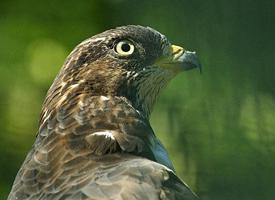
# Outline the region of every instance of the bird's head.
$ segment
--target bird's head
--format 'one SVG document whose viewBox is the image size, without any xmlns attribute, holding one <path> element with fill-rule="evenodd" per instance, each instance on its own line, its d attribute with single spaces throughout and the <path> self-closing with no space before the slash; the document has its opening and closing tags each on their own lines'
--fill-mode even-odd
<svg viewBox="0 0 275 200">
<path fill-rule="evenodd" d="M 94 96 L 119 96 L 124 97 L 131 102 L 134 107 L 148 117 L 157 96 L 161 88 L 167 84 L 170 79 L 180 72 L 200 66 L 199 60 L 194 52 L 190 52 L 179 46 L 171 45 L 167 38 L 152 28 L 132 25 L 124 26 L 109 30 L 94 36 L 84 41 L 76 47 L 67 59 L 59 75 L 59 82 L 55 85 L 62 85 L 68 89 L 78 86 L 82 86 L 84 92 L 89 92 Z"/>
</svg>

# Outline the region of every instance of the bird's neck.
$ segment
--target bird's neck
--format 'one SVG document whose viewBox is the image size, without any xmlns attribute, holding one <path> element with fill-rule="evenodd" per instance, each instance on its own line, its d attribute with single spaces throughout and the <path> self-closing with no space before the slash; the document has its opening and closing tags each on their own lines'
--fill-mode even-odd
<svg viewBox="0 0 275 200">
<path fill-rule="evenodd" d="M 48 127 L 52 124 L 57 124 L 58 132 L 64 132 L 67 138 L 71 138 L 67 146 L 73 151 L 78 152 L 86 152 L 87 155 L 94 154 L 101 155 L 107 153 L 124 152 L 145 157 L 165 165 L 173 170 L 172 164 L 165 149 L 156 137 L 149 123 L 148 116 L 143 114 L 143 112 L 137 109 L 130 100 L 122 96 L 96 96 L 88 92 L 83 92 L 78 85 L 65 92 L 57 91 L 61 89 L 53 89 L 49 91 L 50 98 L 46 98 L 40 121 L 40 135 L 39 140 L 46 135 L 44 129 Z M 74 141 L 71 145 L 70 141 Z"/>
<path fill-rule="evenodd" d="M 117 96 L 123 96 L 127 98 L 131 103 L 133 107 L 141 113 L 142 113 L 148 120 L 152 111 L 157 98 L 158 98 L 160 92 L 175 75 L 175 74 L 166 71 L 160 70 L 156 67 L 152 66 L 147 66 L 148 69 L 137 72 L 133 71 L 130 73 L 124 73 L 122 77 L 123 77 L 121 82 L 118 86 L 117 90 L 119 91 Z"/>
</svg>

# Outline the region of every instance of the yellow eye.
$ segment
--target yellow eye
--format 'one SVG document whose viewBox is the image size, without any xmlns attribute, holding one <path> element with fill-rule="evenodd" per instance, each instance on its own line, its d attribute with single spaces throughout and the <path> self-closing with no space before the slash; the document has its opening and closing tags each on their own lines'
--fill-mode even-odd
<svg viewBox="0 0 275 200">
<path fill-rule="evenodd" d="M 118 54 L 122 56 L 126 56 L 131 55 L 134 51 L 135 48 L 133 44 L 130 42 L 126 40 L 122 40 L 124 41 L 120 41 L 115 47 L 115 50 Z"/>
</svg>

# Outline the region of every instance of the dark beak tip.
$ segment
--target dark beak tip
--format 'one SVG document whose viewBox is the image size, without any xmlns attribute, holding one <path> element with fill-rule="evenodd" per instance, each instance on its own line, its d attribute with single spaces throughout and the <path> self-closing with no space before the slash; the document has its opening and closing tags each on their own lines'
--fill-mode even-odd
<svg viewBox="0 0 275 200">
<path fill-rule="evenodd" d="M 182 57 L 181 58 L 183 65 L 183 66 L 185 69 L 189 69 L 198 68 L 200 72 L 201 75 L 202 71 L 202 66 L 198 57 L 196 53 L 197 52 L 185 51 Z"/>
<path fill-rule="evenodd" d="M 197 67 L 199 70 L 200 74 L 202 74 L 202 66 L 200 61 L 199 60 L 198 58 L 199 63 L 198 61 L 198 66 Z"/>
</svg>

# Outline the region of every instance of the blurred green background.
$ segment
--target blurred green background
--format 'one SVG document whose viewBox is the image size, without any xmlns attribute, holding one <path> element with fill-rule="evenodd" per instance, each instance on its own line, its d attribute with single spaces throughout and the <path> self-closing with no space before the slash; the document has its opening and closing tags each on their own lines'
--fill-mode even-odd
<svg viewBox="0 0 275 200">
<path fill-rule="evenodd" d="M 153 27 L 167 36 L 171 42 L 183 46 L 188 49 L 197 51 L 203 65 L 203 75 L 196 70 L 181 74 L 164 90 L 151 117 L 153 128 L 168 149 L 180 177 L 186 181 L 203 200 L 275 200 L 275 49 L 275 1 L 269 0 L 219 0 L 208 1 L 202 0 L 159 0 L 129 0 L 69 1 L 0 0 L 0 152 L 0 199 L 6 199 L 15 176 L 26 154 L 34 141 L 37 129 L 40 109 L 46 92 L 67 55 L 82 40 L 107 29 L 121 25 L 132 24 L 139 24 Z"/>
</svg>

